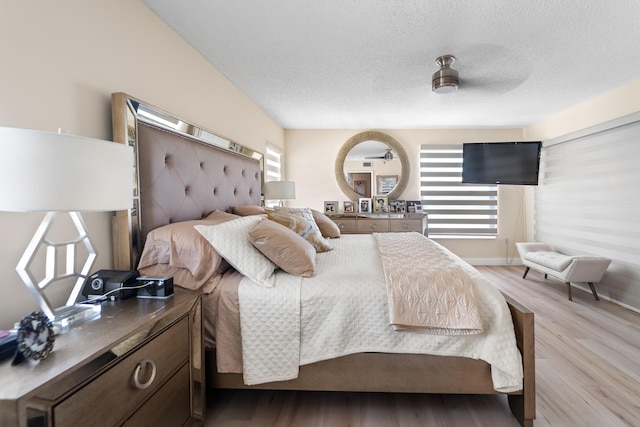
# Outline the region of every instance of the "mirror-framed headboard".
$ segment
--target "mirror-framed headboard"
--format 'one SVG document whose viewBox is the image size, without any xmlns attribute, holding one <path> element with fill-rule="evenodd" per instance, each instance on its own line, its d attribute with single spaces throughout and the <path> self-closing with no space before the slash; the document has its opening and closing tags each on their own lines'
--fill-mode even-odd
<svg viewBox="0 0 640 427">
<path fill-rule="evenodd" d="M 178 118 L 158 108 L 124 93 L 113 93 L 112 98 L 113 141 L 133 146 L 135 156 L 134 167 L 133 209 L 116 212 L 112 223 L 113 243 L 113 264 L 115 270 L 132 270 L 136 266 L 147 234 L 150 230 L 169 223 L 202 218 L 215 210 L 227 211 L 235 205 L 257 205 L 261 203 L 263 180 L 263 155 L 236 142 Z"/>
</svg>

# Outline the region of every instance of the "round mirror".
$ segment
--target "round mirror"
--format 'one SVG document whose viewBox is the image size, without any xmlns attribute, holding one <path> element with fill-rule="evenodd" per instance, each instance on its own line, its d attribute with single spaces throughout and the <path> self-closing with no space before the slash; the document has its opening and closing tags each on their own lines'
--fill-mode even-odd
<svg viewBox="0 0 640 427">
<path fill-rule="evenodd" d="M 335 173 L 336 179 L 342 191 L 349 200 L 356 200 L 362 197 L 372 197 L 376 195 L 386 195 L 389 200 L 395 200 L 402 194 L 406 187 L 410 173 L 410 169 L 408 157 L 403 147 L 395 139 L 388 135 L 377 131 L 367 131 L 358 134 L 348 139 L 338 153 L 335 165 Z"/>
</svg>

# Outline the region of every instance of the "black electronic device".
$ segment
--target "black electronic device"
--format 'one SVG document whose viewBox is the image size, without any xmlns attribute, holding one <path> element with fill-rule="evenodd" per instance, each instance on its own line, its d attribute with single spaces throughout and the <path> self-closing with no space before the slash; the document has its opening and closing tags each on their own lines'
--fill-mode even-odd
<svg viewBox="0 0 640 427">
<path fill-rule="evenodd" d="M 478 184 L 538 185 L 539 166 L 542 143 L 538 141 L 525 141 L 523 142 L 493 142 L 463 143 L 462 183 Z"/>
<path fill-rule="evenodd" d="M 0 361 L 15 355 L 18 346 L 17 337 L 17 331 L 0 331 Z"/>
<path fill-rule="evenodd" d="M 124 299 L 135 296 L 138 290 L 140 283 L 136 280 L 141 274 L 136 270 L 131 271 L 109 270 L 99 270 L 87 278 L 83 286 L 82 293 L 86 297 L 91 300 L 106 298 L 114 300 L 119 299 Z"/>
<path fill-rule="evenodd" d="M 150 298 L 165 299 L 170 297 L 174 294 L 173 283 L 173 277 L 159 277 L 141 276 L 136 278 L 139 285 L 145 285 L 138 289 L 137 296 L 139 298 Z"/>
</svg>

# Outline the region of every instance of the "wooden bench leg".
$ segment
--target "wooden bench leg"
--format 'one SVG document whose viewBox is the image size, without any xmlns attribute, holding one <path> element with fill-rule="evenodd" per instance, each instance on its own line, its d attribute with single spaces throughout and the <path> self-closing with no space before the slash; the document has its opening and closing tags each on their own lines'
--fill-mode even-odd
<svg viewBox="0 0 640 427">
<path fill-rule="evenodd" d="M 566 282 L 568 293 L 568 297 L 569 301 L 572 301 L 572 293 L 571 286 L 570 282 Z"/>
<path fill-rule="evenodd" d="M 526 278 L 527 275 L 530 269 L 531 268 L 527 266 L 525 270 L 523 275 L 523 279 Z"/>
<path fill-rule="evenodd" d="M 590 287 L 596 301 L 598 301 L 600 300 L 595 287 L 593 283 L 594 282 L 588 282 L 588 284 Z"/>
</svg>

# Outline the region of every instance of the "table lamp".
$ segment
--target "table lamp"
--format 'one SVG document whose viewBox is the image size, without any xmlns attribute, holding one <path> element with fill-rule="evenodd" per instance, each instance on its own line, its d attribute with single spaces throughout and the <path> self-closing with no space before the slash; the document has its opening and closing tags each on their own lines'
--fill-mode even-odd
<svg viewBox="0 0 640 427">
<path fill-rule="evenodd" d="M 0 211 L 23 212 L 47 212 L 16 267 L 18 274 L 42 310 L 54 324 L 63 327 L 99 311 L 99 306 L 76 304 L 80 291 L 97 255 L 88 234 L 80 212 L 91 212 L 124 210 L 132 208 L 133 168 L 133 150 L 129 146 L 113 142 L 58 133 L 12 128 L 0 128 L 0 148 L 3 154 L 0 158 Z M 54 242 L 47 235 L 57 215 L 68 213 L 79 235 L 69 240 Z M 55 308 L 45 293 L 47 288 L 67 278 L 75 278 L 76 282 L 64 306 Z M 30 269 L 40 249 L 45 253 L 44 277 L 36 279 Z M 88 256 L 80 268 L 77 247 L 85 247 Z M 59 268 L 58 258 L 66 252 L 65 269 Z"/>
<path fill-rule="evenodd" d="M 283 200 L 295 199 L 295 183 L 291 181 L 266 181 L 265 184 L 265 200 L 279 200 L 279 206 L 283 206 Z"/>
</svg>

